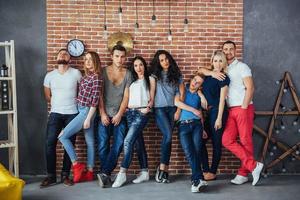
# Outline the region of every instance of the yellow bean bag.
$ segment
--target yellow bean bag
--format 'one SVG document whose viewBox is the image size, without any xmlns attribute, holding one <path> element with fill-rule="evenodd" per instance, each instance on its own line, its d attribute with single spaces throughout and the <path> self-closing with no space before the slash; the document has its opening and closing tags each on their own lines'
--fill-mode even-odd
<svg viewBox="0 0 300 200">
<path fill-rule="evenodd" d="M 21 200 L 22 198 L 22 190 L 24 186 L 25 182 L 22 180 L 14 177 L 10 174 L 8 170 L 6 170 L 4 166 L 0 164 L 0 200 Z"/>
</svg>

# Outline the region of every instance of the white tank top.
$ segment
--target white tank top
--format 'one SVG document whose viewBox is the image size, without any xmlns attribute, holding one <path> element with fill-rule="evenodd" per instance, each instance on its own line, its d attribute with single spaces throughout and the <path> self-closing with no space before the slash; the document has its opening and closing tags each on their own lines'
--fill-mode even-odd
<svg viewBox="0 0 300 200">
<path fill-rule="evenodd" d="M 130 85 L 129 90 L 129 101 L 128 106 L 129 108 L 146 107 L 150 99 L 150 95 L 149 90 L 146 85 L 146 80 L 144 79 L 138 79 Z"/>
</svg>

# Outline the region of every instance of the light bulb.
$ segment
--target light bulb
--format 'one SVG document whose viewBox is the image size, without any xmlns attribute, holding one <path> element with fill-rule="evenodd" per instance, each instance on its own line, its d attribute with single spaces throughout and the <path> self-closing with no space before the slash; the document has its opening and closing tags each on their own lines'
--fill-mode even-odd
<svg viewBox="0 0 300 200">
<path fill-rule="evenodd" d="M 275 154 L 272 152 L 269 153 L 271 157 L 272 156 Z"/>
<path fill-rule="evenodd" d="M 280 132 L 279 128 L 278 130 L 277 128 L 275 131 L 276 134 L 279 134 Z"/>
<path fill-rule="evenodd" d="M 139 30 L 139 23 L 137 22 L 136 21 L 134 30 L 135 34 L 137 34 Z"/>
<path fill-rule="evenodd" d="M 299 153 L 299 150 L 296 150 L 295 154 L 296 152 L 296 155 L 299 155 L 300 151 Z"/>
<path fill-rule="evenodd" d="M 264 178 L 267 178 L 268 176 L 267 172 L 266 174 L 265 172 L 263 175 Z"/>
<path fill-rule="evenodd" d="M 282 125 L 279 127 L 283 130 L 285 130 L 285 126 L 283 125 Z"/>
<path fill-rule="evenodd" d="M 105 39 L 105 41 L 108 37 L 107 26 L 105 24 L 104 26 L 103 39 Z"/>
<path fill-rule="evenodd" d="M 281 109 L 284 110 L 287 108 L 282 104 L 280 104 Z"/>
<path fill-rule="evenodd" d="M 293 156 L 291 160 L 294 161 L 297 159 Z"/>
<path fill-rule="evenodd" d="M 156 16 L 154 15 L 152 15 L 151 24 L 153 26 L 157 25 L 156 24 Z"/>
<path fill-rule="evenodd" d="M 283 174 L 284 173 L 287 171 L 285 167 L 283 167 L 282 170 Z"/>
<path fill-rule="evenodd" d="M 168 37 L 168 41 L 172 41 L 172 33 L 170 29 L 169 28 Z"/>
<path fill-rule="evenodd" d="M 281 80 L 278 80 L 275 82 L 278 86 L 280 84 Z"/>
<path fill-rule="evenodd" d="M 277 146 L 273 146 L 273 150 L 277 150 Z"/>
<path fill-rule="evenodd" d="M 297 126 L 298 125 L 298 121 L 296 120 L 294 121 L 293 122 L 293 126 Z"/>
<path fill-rule="evenodd" d="M 287 88 L 284 88 L 283 92 L 285 93 L 289 90 Z"/>
<path fill-rule="evenodd" d="M 119 7 L 119 14 L 118 12 L 119 18 L 119 22 L 121 26 L 122 24 L 122 17 L 123 19 L 122 14 L 122 7 Z"/>
<path fill-rule="evenodd" d="M 300 133 L 300 127 L 298 130 L 298 133 Z"/>
<path fill-rule="evenodd" d="M 186 17 L 184 20 L 184 32 L 187 33 L 188 31 L 188 19 Z"/>
</svg>

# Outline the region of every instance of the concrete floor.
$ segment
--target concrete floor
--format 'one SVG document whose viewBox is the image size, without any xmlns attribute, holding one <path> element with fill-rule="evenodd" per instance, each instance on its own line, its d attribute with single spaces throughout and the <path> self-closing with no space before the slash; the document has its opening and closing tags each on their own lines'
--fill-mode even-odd
<svg viewBox="0 0 300 200">
<path fill-rule="evenodd" d="M 148 182 L 140 184 L 135 184 L 131 183 L 132 177 L 128 180 L 127 184 L 120 188 L 99 188 L 96 181 L 85 183 L 80 183 L 70 187 L 66 187 L 61 184 L 42 189 L 39 188 L 39 180 L 27 180 L 27 183 L 23 191 L 23 200 L 97 200 L 165 200 L 194 200 L 192 199 L 215 200 L 217 199 L 226 200 L 285 200 L 298 199 L 300 194 L 300 175 L 275 175 L 265 178 L 261 178 L 261 179 L 257 186 L 252 186 L 250 182 L 239 186 L 230 184 L 229 181 L 231 177 L 225 176 L 220 176 L 217 181 L 210 182 L 208 187 L 201 193 L 191 193 L 189 177 L 171 177 L 171 183 L 167 184 L 156 183 L 153 178 Z"/>
</svg>

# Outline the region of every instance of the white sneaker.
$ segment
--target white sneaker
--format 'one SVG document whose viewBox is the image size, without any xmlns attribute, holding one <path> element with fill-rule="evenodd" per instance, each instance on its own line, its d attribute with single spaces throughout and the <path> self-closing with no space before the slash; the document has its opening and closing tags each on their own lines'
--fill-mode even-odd
<svg viewBox="0 0 300 200">
<path fill-rule="evenodd" d="M 119 172 L 113 184 L 112 185 L 113 188 L 117 188 L 122 186 L 126 181 L 126 173 L 124 172 Z"/>
<path fill-rule="evenodd" d="M 145 181 L 148 181 L 149 179 L 149 172 L 147 171 L 141 171 L 137 177 L 137 178 L 132 181 L 132 182 L 136 184 L 141 183 Z"/>
<path fill-rule="evenodd" d="M 197 193 L 199 192 L 208 185 L 206 181 L 202 180 L 198 180 L 200 181 L 193 181 L 191 188 L 191 192 L 193 193 Z"/>
<path fill-rule="evenodd" d="M 255 186 L 259 180 L 260 179 L 260 175 L 264 165 L 263 163 L 257 162 L 255 169 L 252 171 L 253 180 L 252 185 Z"/>
<path fill-rule="evenodd" d="M 235 175 L 237 176 L 235 178 L 231 180 L 231 183 L 238 185 L 244 184 L 244 183 L 248 182 L 248 177 L 243 176 L 239 175 Z"/>
</svg>

